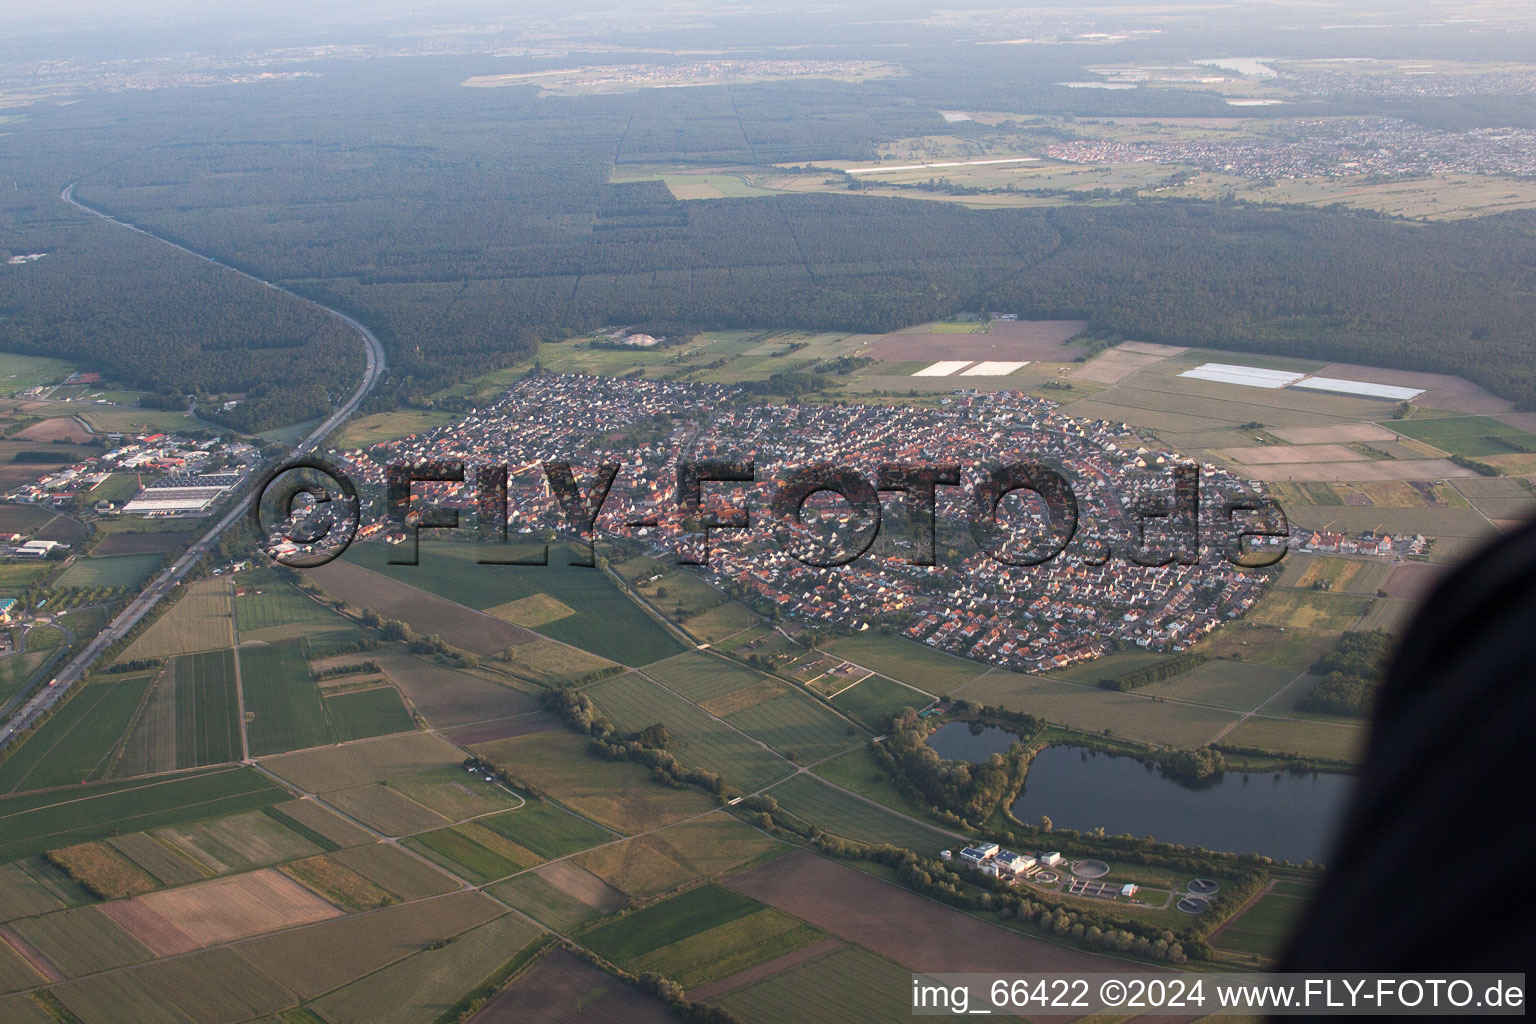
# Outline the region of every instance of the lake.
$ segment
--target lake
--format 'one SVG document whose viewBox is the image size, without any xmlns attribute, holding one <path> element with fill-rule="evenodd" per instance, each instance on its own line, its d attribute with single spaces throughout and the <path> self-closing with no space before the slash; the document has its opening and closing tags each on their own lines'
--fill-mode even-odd
<svg viewBox="0 0 1536 1024">
<path fill-rule="evenodd" d="M 1051 746 L 1041 751 L 1032 762 L 1025 788 L 1010 810 L 1019 821 L 1033 824 L 1046 814 L 1055 827 L 1087 832 L 1102 826 L 1109 835 L 1153 836 L 1160 841 L 1236 853 L 1257 853 L 1298 863 L 1308 859 L 1326 861 L 1331 852 L 1332 840 L 1354 782 L 1351 776 L 1328 773 L 1251 773 L 1230 771 L 1201 781 L 1174 776 L 1152 763 L 1073 746 Z"/>
</svg>

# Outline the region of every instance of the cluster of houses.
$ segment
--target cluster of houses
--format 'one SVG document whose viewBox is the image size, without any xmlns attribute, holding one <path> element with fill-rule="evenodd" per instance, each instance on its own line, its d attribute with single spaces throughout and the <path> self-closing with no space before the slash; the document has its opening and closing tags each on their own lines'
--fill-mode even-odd
<svg viewBox="0 0 1536 1024">
<path fill-rule="evenodd" d="M 350 471 L 365 495 L 359 537 L 404 538 L 383 515 L 382 495 L 387 465 L 449 459 L 508 466 L 508 530 L 512 535 L 562 528 L 565 517 L 541 467 L 546 460 L 569 459 L 583 482 L 600 462 L 620 467 L 598 519 L 598 530 L 643 540 L 659 554 L 701 548 L 677 500 L 678 461 L 753 459 L 755 481 L 707 485 L 707 502 L 722 519 L 748 508 L 750 530 L 711 530 L 706 574 L 726 589 L 746 592 L 791 620 L 851 632 L 877 627 L 898 630 L 934 648 L 1033 672 L 1084 660 L 1130 644 L 1153 650 L 1180 650 L 1257 602 L 1263 582 L 1222 559 L 1226 525 L 1218 521 L 1223 496 L 1247 492 L 1245 483 L 1214 466 L 1201 467 L 1202 510 L 1216 510 L 1200 524 L 1207 551 L 1198 564 L 1146 567 L 1123 557 L 1143 540 L 1134 511 L 1172 496 L 1171 455 L 1138 449 L 1128 426 L 1065 418 L 1050 402 L 1007 391 L 962 397 L 941 409 L 874 405 L 762 404 L 722 385 L 547 374 L 528 378 L 496 404 L 432 431 L 344 454 Z M 936 567 L 912 565 L 912 544 L 895 494 L 880 543 L 850 565 L 820 567 L 803 562 L 771 518 L 770 503 L 793 467 L 822 462 L 854 470 L 872 481 L 880 464 L 955 462 L 966 469 L 1039 459 L 1066 468 L 1080 509 L 1077 539 L 1064 555 L 1037 566 L 1010 566 L 969 544 L 939 547 Z M 476 511 L 478 494 L 473 484 L 416 483 L 411 492 L 415 505 Z M 941 536 L 967 533 L 974 500 L 960 487 L 939 487 L 936 506 Z M 853 509 L 835 506 L 829 521 L 846 533 L 858 527 Z M 1047 523 L 1027 510 L 1013 528 L 1036 537 Z M 1081 554 L 1097 546 L 1120 554 L 1099 564 Z M 1148 538 L 1157 535 L 1156 520 L 1146 520 Z"/>
<path fill-rule="evenodd" d="M 1382 557 L 1421 555 L 1428 551 L 1429 541 L 1420 534 L 1395 535 L 1367 530 L 1355 535 L 1326 530 L 1315 530 L 1296 534 L 1291 539 L 1293 546 L 1302 551 L 1360 555 Z"/>
</svg>

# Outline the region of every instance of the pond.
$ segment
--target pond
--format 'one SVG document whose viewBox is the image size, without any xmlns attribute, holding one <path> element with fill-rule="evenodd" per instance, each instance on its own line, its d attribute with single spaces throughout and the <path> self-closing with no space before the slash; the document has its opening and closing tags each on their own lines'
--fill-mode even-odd
<svg viewBox="0 0 1536 1024">
<path fill-rule="evenodd" d="M 1017 734 L 1003 728 L 962 721 L 950 721 L 929 734 L 927 743 L 943 758 L 953 760 L 964 760 L 978 763 L 986 761 L 993 753 L 1005 753 L 1011 745 L 1019 740 Z"/>
<path fill-rule="evenodd" d="M 1033 759 L 1024 790 L 1010 810 L 1020 821 L 1032 824 L 1045 814 L 1055 826 L 1087 832 L 1102 826 L 1109 835 L 1153 836 L 1160 841 L 1236 853 L 1257 853 L 1298 863 L 1309 859 L 1326 861 L 1354 780 L 1350 776 L 1327 773 L 1251 773 L 1230 771 L 1200 781 L 1170 774 L 1154 763 L 1063 744 L 1044 749 Z"/>
</svg>

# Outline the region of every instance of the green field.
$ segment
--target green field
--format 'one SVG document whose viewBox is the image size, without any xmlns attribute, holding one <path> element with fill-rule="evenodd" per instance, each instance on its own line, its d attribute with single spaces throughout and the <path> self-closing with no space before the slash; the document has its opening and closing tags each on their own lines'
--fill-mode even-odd
<svg viewBox="0 0 1536 1024">
<path fill-rule="evenodd" d="M 0 798 L 0 862 L 112 835 L 201 820 L 266 806 L 289 799 L 289 793 L 248 767 L 183 774 L 169 778 L 155 778 L 75 787 L 65 792 L 33 793 Z"/>
<path fill-rule="evenodd" d="M 764 682 L 767 676 L 718 656 L 702 652 L 690 651 L 646 667 L 646 674 L 695 703 L 702 704 L 735 691 Z"/>
<path fill-rule="evenodd" d="M 240 708 L 235 682 L 235 654 L 233 650 L 221 650 L 177 657 L 172 663 L 176 687 L 176 738 L 177 766 L 183 768 L 237 761 L 243 756 L 239 722 Z"/>
<path fill-rule="evenodd" d="M 602 845 L 575 858 L 580 866 L 634 899 L 642 899 L 673 891 L 699 880 L 712 879 L 785 853 L 786 845 L 723 811 L 718 811 L 624 841 Z"/>
<path fill-rule="evenodd" d="M 681 625 L 689 634 L 707 642 L 714 642 L 748 628 L 760 621 L 760 616 L 736 601 L 727 601 L 708 610 L 681 620 Z"/>
<path fill-rule="evenodd" d="M 151 679 L 148 674 L 108 677 L 110 681 L 94 683 L 77 691 L 28 739 L 0 767 L 0 793 L 73 784 L 101 778 L 110 766 L 111 756 L 126 731 Z"/>
<path fill-rule="evenodd" d="M 1366 725 L 1360 724 L 1304 719 L 1281 719 L 1252 717 L 1222 738 L 1222 746 L 1255 749 L 1308 757 L 1355 761 L 1362 753 L 1367 734 Z"/>
<path fill-rule="evenodd" d="M 612 832 L 548 802 L 530 800 L 524 807 L 480 819 L 479 823 L 545 859 L 561 858 L 615 838 Z"/>
<path fill-rule="evenodd" d="M 419 566 L 388 565 L 391 550 L 380 544 L 356 544 L 347 552 L 347 560 L 479 611 L 542 593 L 573 609 L 575 614 L 544 624 L 539 631 L 550 637 L 626 665 L 643 665 L 679 652 L 683 646 L 640 606 L 623 594 L 601 570 L 569 566 L 566 551 L 557 545 L 551 547 L 548 566 L 476 565 L 488 552 L 475 544 L 422 543 Z M 529 549 L 512 550 L 511 557 L 528 556 Z"/>
<path fill-rule="evenodd" d="M 55 585 L 60 588 L 105 586 L 112 587 L 130 587 L 136 585 L 152 572 L 163 560 L 162 555 L 152 553 L 119 555 L 104 557 L 87 557 L 74 562 L 58 579 Z"/>
<path fill-rule="evenodd" d="M 248 589 L 246 593 L 232 599 L 237 629 L 243 632 L 314 623 L 325 624 L 325 628 L 347 624 L 344 620 L 283 582 L 269 581 L 261 584 L 259 591 Z"/>
<path fill-rule="evenodd" d="M 1299 674 L 1291 669 L 1221 660 L 1205 662 L 1175 676 L 1138 688 L 1138 693 L 1244 711 L 1254 710 Z"/>
<path fill-rule="evenodd" d="M 850 688 L 844 690 L 832 699 L 832 703 L 847 713 L 853 714 L 873 730 L 881 714 L 898 712 L 905 707 L 922 708 L 932 701 L 928 695 L 879 675 L 871 675 Z"/>
<path fill-rule="evenodd" d="M 1536 436 L 1491 418 L 1482 416 L 1453 416 L 1389 421 L 1382 424 L 1387 428 L 1409 437 L 1425 442 L 1450 453 L 1473 457 L 1508 454 L 1515 452 L 1536 450 Z M 1501 438 L 1511 443 L 1500 443 Z"/>
<path fill-rule="evenodd" d="M 411 836 L 403 840 L 405 845 L 476 884 L 485 884 L 534 866 L 540 859 L 473 822 Z"/>
<path fill-rule="evenodd" d="M 48 572 L 51 566 L 44 562 L 30 560 L 23 562 L 0 562 L 0 593 L 9 596 L 18 594 Z"/>
<path fill-rule="evenodd" d="M 582 944 L 604 957 L 622 965 L 652 951 L 755 913 L 764 907 L 748 897 L 708 883 L 587 931 L 581 937 Z"/>
<path fill-rule="evenodd" d="M 839 639 L 824 648 L 835 655 L 935 695 L 944 695 L 987 670 L 987 666 L 942 653 L 917 642 L 871 630 Z"/>
<path fill-rule="evenodd" d="M 825 934 L 813 926 L 773 909 L 766 908 L 712 927 L 655 949 L 633 960 L 629 966 L 639 972 L 652 971 L 690 988 L 731 976 L 754 966 L 774 960 L 823 939 Z"/>
<path fill-rule="evenodd" d="M 1216 948 L 1245 953 L 1254 953 L 1268 957 L 1276 956 L 1297 920 L 1310 902 L 1308 898 L 1273 891 L 1263 896 L 1244 913 L 1230 921 L 1212 943 Z"/>
<path fill-rule="evenodd" d="M 911 1015 L 911 973 L 908 969 L 858 947 L 849 947 L 829 954 L 721 997 L 720 1004 L 747 1024 L 778 1024 L 792 1019 L 797 1024 L 853 1024 L 904 1019 Z"/>
<path fill-rule="evenodd" d="M 780 684 L 775 684 L 781 691 L 778 695 L 724 715 L 727 722 L 801 764 L 809 764 L 852 747 L 864 739 L 864 735 L 811 697 Z"/>
<path fill-rule="evenodd" d="M 240 672 L 248 721 L 247 732 L 251 754 L 258 756 L 333 743 L 333 735 L 320 694 L 312 679 L 303 639 L 292 639 L 261 647 L 246 647 L 239 652 Z"/>
<path fill-rule="evenodd" d="M 954 842 L 952 836 L 841 791 L 811 775 L 800 774 L 768 791 L 785 810 L 827 832 L 860 842 L 873 844 L 891 843 L 930 857 Z"/>
<path fill-rule="evenodd" d="M 63 382 L 77 367 L 63 360 L 46 357 L 5 352 L 0 354 L 0 393 L 9 396 L 36 386 Z"/>
<path fill-rule="evenodd" d="M 585 691 L 621 732 L 635 733 L 657 722 L 664 724 L 675 741 L 669 750 L 683 765 L 710 770 L 748 793 L 792 772 L 793 768 L 749 737 L 705 713 L 702 709 L 639 675 L 629 674 L 606 679 Z"/>
<path fill-rule="evenodd" d="M 39 668 L 51 655 L 51 650 L 37 650 L 0 656 L 0 706 L 27 685 Z"/>
<path fill-rule="evenodd" d="M 339 740 L 344 741 L 413 730 L 415 722 L 395 689 L 389 685 L 370 689 L 343 693 L 325 698 L 324 703 Z"/>
</svg>

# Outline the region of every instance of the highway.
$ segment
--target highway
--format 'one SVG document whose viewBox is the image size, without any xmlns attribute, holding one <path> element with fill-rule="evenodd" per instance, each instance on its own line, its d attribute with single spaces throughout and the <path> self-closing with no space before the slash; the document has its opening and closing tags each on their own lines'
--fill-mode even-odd
<svg viewBox="0 0 1536 1024">
<path fill-rule="evenodd" d="M 0 729 L 0 750 L 50 709 L 91 666 L 109 644 L 127 633 L 176 587 L 195 563 L 213 547 L 220 534 L 246 513 L 255 495 L 249 492 L 239 499 L 194 543 L 137 596 L 55 676 L 53 684 L 41 686 Z M 61 191 L 60 198 L 86 213 L 145 236 L 265 286 L 321 308 L 351 327 L 365 342 L 366 370 L 357 387 L 342 404 L 293 449 L 294 457 L 312 453 L 338 425 L 353 413 L 381 377 L 387 365 L 383 348 L 373 333 L 352 317 L 214 259 L 87 206 L 73 197 L 73 182 Z"/>
</svg>

